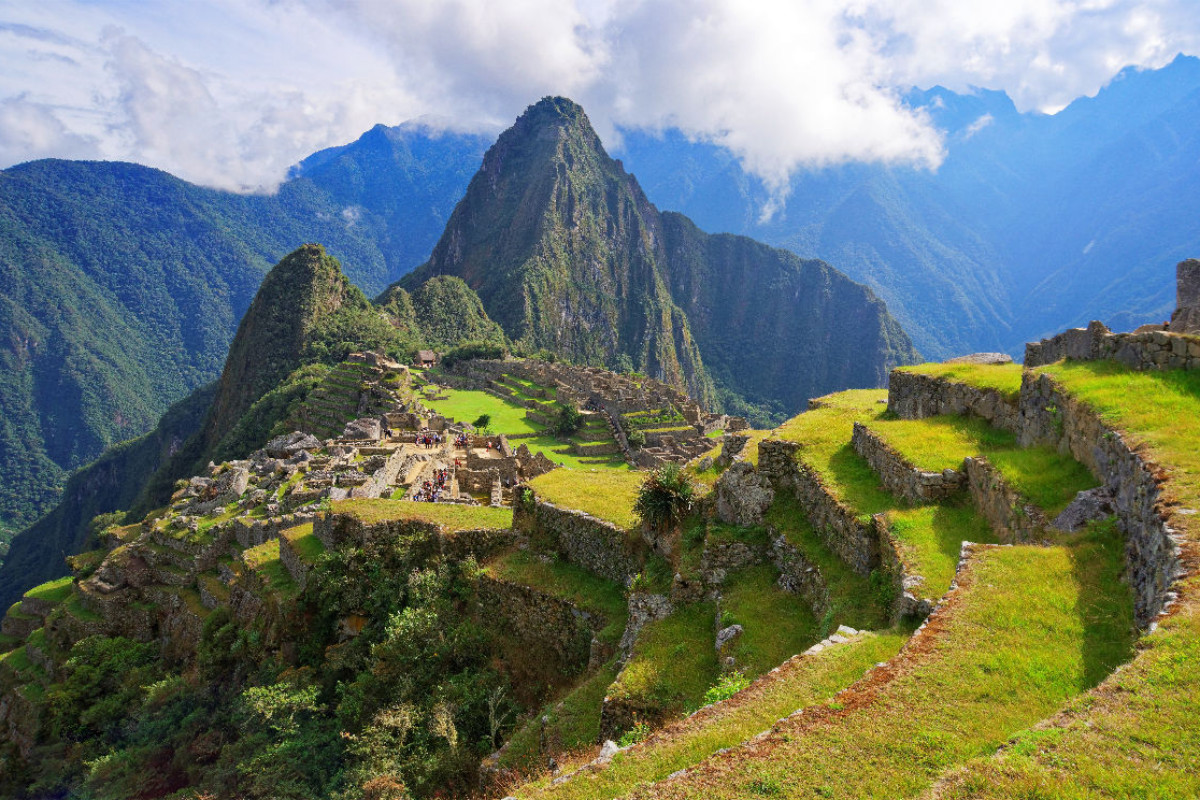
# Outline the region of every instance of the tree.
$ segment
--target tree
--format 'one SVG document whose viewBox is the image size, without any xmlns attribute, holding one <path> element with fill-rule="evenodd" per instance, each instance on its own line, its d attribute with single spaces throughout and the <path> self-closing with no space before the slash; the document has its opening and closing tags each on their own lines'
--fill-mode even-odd
<svg viewBox="0 0 1200 800">
<path fill-rule="evenodd" d="M 479 416 L 472 424 L 473 427 L 479 429 L 486 429 L 490 424 L 492 415 L 484 413 Z"/>
<path fill-rule="evenodd" d="M 676 527 L 691 509 L 694 495 L 694 487 L 677 463 L 667 463 L 649 474 L 639 489 L 634 509 L 645 524 L 658 531 L 664 532 Z"/>
<path fill-rule="evenodd" d="M 560 403 L 553 428 L 554 435 L 561 437 L 567 437 L 579 430 L 583 424 L 583 414 L 573 405 Z"/>
</svg>

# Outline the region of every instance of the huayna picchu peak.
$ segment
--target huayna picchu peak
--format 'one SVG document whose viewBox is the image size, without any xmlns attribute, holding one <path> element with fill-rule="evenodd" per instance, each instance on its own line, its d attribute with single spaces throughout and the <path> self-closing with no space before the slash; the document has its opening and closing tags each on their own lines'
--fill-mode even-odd
<svg viewBox="0 0 1200 800">
<path fill-rule="evenodd" d="M 489 149 L 428 261 L 399 283 L 412 288 L 433 275 L 457 275 L 478 293 L 489 316 L 503 327 L 510 340 L 531 351 L 545 348 L 582 363 L 619 368 L 624 364 L 677 386 L 705 402 L 777 417 L 834 388 L 880 386 L 890 368 L 916 360 L 910 340 L 874 295 L 827 265 L 736 236 L 707 236 L 679 214 L 661 214 L 643 193 L 635 178 L 607 155 L 582 108 L 565 98 L 546 98 L 531 106 Z"/>
</svg>

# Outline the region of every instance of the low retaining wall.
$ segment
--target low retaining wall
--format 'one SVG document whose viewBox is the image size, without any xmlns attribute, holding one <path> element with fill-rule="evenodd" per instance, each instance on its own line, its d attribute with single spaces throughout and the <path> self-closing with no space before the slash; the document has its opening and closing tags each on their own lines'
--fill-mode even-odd
<svg viewBox="0 0 1200 800">
<path fill-rule="evenodd" d="M 777 491 L 790 489 L 807 512 L 810 522 L 829 548 L 859 574 L 866 576 L 879 564 L 879 545 L 878 532 L 873 524 L 861 522 L 853 512 L 830 495 L 823 485 L 818 475 L 795 457 L 800 446 L 791 442 L 767 439 L 759 444 L 759 471 L 768 477 Z"/>
<path fill-rule="evenodd" d="M 360 546 L 370 541 L 404 541 L 410 548 L 409 558 L 416 563 L 439 557 L 456 560 L 472 556 L 481 561 L 515 542 L 516 534 L 512 529 L 480 529 L 450 532 L 444 532 L 439 525 L 415 520 L 392 520 L 367 524 L 350 514 L 329 514 L 314 521 L 314 533 L 328 551 L 349 544 Z"/>
<path fill-rule="evenodd" d="M 514 528 L 528 532 L 562 555 L 564 559 L 618 584 L 628 585 L 641 570 L 643 562 L 637 543 L 640 539 L 611 523 L 581 512 L 558 507 L 535 496 L 532 505 L 522 502 L 516 503 L 514 509 Z"/>
<path fill-rule="evenodd" d="M 1112 492 L 1120 526 L 1126 535 L 1126 561 L 1135 599 L 1135 618 L 1140 627 L 1147 627 L 1163 606 L 1172 583 L 1182 572 L 1178 551 L 1180 541 L 1168 521 L 1168 513 L 1162 502 L 1160 486 L 1167 478 L 1157 465 L 1147 462 L 1115 431 L 1107 427 L 1090 407 L 1061 390 L 1051 376 L 1026 372 L 1021 390 L 1022 426 L 1020 441 L 1022 445 L 1047 444 L 1069 452 L 1089 469 Z"/>
<path fill-rule="evenodd" d="M 483 618 L 500 631 L 516 639 L 526 651 L 530 662 L 538 664 L 538 672 L 564 676 L 579 674 L 588 668 L 591 662 L 595 633 L 604 626 L 606 621 L 564 600 L 523 585 L 512 583 L 483 575 L 477 582 L 477 601 Z"/>
<path fill-rule="evenodd" d="M 920 504 L 945 500 L 963 489 L 966 484 L 966 475 L 962 472 L 950 468 L 937 473 L 921 470 L 912 464 L 874 432 L 860 423 L 855 421 L 851 443 L 856 452 L 866 460 L 887 490 L 912 504 Z"/>
<path fill-rule="evenodd" d="M 823 618 L 830 606 L 830 596 L 827 582 L 818 567 L 807 559 L 799 550 L 789 543 L 783 534 L 772 535 L 771 555 L 772 560 L 779 572 L 778 585 L 785 590 L 799 596 L 810 606 L 815 617 L 819 620 Z"/>
<path fill-rule="evenodd" d="M 1004 543 L 1037 541 L 1045 538 L 1048 522 L 1042 510 L 1029 502 L 1006 482 L 1001 472 L 983 457 L 965 458 L 965 464 L 968 486 L 975 506 Z"/>
<path fill-rule="evenodd" d="M 1052 363 L 1065 359 L 1080 360 L 1114 360 L 1136 370 L 1200 369 L 1200 337 L 1159 330 L 1136 333 L 1112 333 L 1102 322 L 1092 321 L 1087 328 L 1071 329 L 1048 339 L 1026 345 L 1024 364 L 1031 367 Z"/>
<path fill-rule="evenodd" d="M 995 427 L 1015 433 L 1019 430 L 1019 407 L 1016 400 L 995 389 L 980 388 L 928 375 L 894 369 L 889 376 L 889 409 L 903 419 L 917 419 L 946 414 L 979 416 Z"/>
</svg>

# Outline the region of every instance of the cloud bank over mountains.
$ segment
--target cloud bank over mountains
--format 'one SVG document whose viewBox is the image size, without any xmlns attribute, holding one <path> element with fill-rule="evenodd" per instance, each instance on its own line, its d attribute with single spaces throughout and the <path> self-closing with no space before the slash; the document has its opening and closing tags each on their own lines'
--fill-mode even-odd
<svg viewBox="0 0 1200 800">
<path fill-rule="evenodd" d="M 937 168 L 948 144 L 923 112 L 906 107 L 900 98 L 910 87 L 940 84 L 960 92 L 976 86 L 1006 90 L 1021 109 L 1057 110 L 1079 95 L 1093 94 L 1124 66 L 1160 67 L 1179 52 L 1200 53 L 1200 5 L 1188 0 L 1018 0 L 987 4 L 945 0 L 503 0 L 164 0 L 154 3 L 0 0 L 0 167 L 39 157 L 126 159 L 156 166 L 197 183 L 242 191 L 270 190 L 292 164 L 317 149 L 351 140 L 376 123 L 394 124 L 424 116 L 457 130 L 498 131 L 541 95 L 564 94 L 582 103 L 610 148 L 619 151 L 619 129 L 677 127 L 690 136 L 727 147 L 777 191 L 797 169 L 863 160 Z"/>
</svg>

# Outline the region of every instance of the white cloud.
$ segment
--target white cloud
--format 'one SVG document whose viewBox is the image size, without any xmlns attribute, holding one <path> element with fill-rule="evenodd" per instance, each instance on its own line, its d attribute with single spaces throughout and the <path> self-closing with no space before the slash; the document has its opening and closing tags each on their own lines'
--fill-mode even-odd
<svg viewBox="0 0 1200 800">
<path fill-rule="evenodd" d="M 898 100 L 908 87 L 939 83 L 962 92 L 974 85 L 1007 90 L 1021 108 L 1054 109 L 1097 90 L 1125 65 L 1161 66 L 1178 51 L 1198 51 L 1200 5 L 1186 0 L 1008 0 L 1001 4 L 948 0 L 391 0 L 160 0 L 154 3 L 0 0 L 0 164 L 44 156 L 123 158 L 158 166 L 193 181 L 235 189 L 270 188 L 284 176 L 287 166 L 319 148 L 351 140 L 373 125 L 433 114 L 456 128 L 497 130 L 544 94 L 565 94 L 581 102 L 610 146 L 622 127 L 678 127 L 689 135 L 728 147 L 779 192 L 795 169 L 856 159 L 937 166 L 944 150 L 940 132 Z"/>
</svg>

